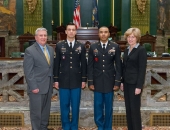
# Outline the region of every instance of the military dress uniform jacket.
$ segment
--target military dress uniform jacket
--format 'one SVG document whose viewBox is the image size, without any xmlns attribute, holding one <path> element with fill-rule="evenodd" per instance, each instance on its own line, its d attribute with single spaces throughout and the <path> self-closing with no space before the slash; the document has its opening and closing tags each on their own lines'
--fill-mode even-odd
<svg viewBox="0 0 170 130">
<path fill-rule="evenodd" d="M 93 85 L 94 85 L 95 91 L 99 92 L 104 93 L 112 92 L 115 85 L 118 86 L 120 86 L 121 81 L 122 69 L 122 62 L 120 56 L 121 52 L 120 51 L 119 45 L 114 42 L 110 41 L 109 41 L 105 50 L 103 52 L 102 46 L 101 48 L 101 43 L 99 42 L 91 45 L 88 58 L 88 86 Z"/>
<path fill-rule="evenodd" d="M 82 82 L 86 82 L 87 78 L 87 64 L 85 46 L 77 41 L 76 40 L 74 46 L 71 50 L 66 40 L 64 41 L 62 41 L 56 44 L 56 57 L 54 63 L 54 82 L 59 82 L 59 88 L 63 88 L 70 89 L 81 87 L 82 83 Z"/>
</svg>

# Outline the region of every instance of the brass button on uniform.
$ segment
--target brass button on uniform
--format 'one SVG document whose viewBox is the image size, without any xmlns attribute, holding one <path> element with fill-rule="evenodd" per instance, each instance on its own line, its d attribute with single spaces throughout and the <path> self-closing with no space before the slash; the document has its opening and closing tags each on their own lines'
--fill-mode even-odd
<svg viewBox="0 0 170 130">
<path fill-rule="evenodd" d="M 72 64 L 72 62 L 69 63 Z"/>
<path fill-rule="evenodd" d="M 72 54 L 72 52 L 69 53 Z"/>
<path fill-rule="evenodd" d="M 105 70 L 102 71 L 105 72 Z"/>
<path fill-rule="evenodd" d="M 69 67 L 72 68 L 72 66 Z"/>
<path fill-rule="evenodd" d="M 105 60 L 102 61 L 105 62 Z"/>
<path fill-rule="evenodd" d="M 102 66 L 105 67 L 105 65 Z"/>
<path fill-rule="evenodd" d="M 72 57 L 69 58 L 72 59 Z"/>
<path fill-rule="evenodd" d="M 105 56 L 104 54 L 103 57 Z"/>
</svg>

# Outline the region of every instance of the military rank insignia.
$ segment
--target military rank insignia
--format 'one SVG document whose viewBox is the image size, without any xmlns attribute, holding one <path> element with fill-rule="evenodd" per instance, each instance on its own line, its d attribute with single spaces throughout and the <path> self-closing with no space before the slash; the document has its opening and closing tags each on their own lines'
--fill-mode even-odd
<svg viewBox="0 0 170 130">
<path fill-rule="evenodd" d="M 61 52 L 64 54 L 66 52 L 66 48 L 61 48 Z"/>
<path fill-rule="evenodd" d="M 96 57 L 98 54 L 98 50 L 96 49 L 94 49 L 93 52 Z"/>
<path fill-rule="evenodd" d="M 115 47 L 112 47 L 108 52 L 108 54 L 113 54 L 114 56 L 115 52 Z"/>
<path fill-rule="evenodd" d="M 75 51 L 79 53 L 81 53 L 81 46 L 78 47 L 78 49 L 77 47 Z"/>
</svg>

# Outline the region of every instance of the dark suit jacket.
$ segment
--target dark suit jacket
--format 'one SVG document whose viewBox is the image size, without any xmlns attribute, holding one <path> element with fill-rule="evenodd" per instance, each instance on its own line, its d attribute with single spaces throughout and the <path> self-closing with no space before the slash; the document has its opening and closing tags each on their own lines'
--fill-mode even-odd
<svg viewBox="0 0 170 130">
<path fill-rule="evenodd" d="M 91 45 L 89 52 L 88 63 L 88 85 L 94 85 L 95 91 L 99 92 L 104 93 L 112 92 L 113 90 L 114 85 L 119 86 L 120 86 L 122 70 L 122 64 L 120 56 L 120 50 L 119 45 L 114 42 L 110 41 L 109 41 L 105 50 L 105 51 L 102 50 L 101 43 L 99 42 Z"/>
<path fill-rule="evenodd" d="M 50 88 L 51 93 L 52 92 L 53 84 L 53 67 L 54 51 L 52 47 L 48 45 L 46 45 L 50 55 L 50 65 L 49 65 L 43 52 L 38 44 L 38 43 L 35 42 L 32 46 L 28 47 L 25 51 L 24 60 L 23 64 L 26 81 L 28 86 L 27 91 L 29 93 L 33 92 L 31 91 L 38 88 L 39 89 L 39 93 L 37 94 L 44 94 L 48 92 Z"/>
<path fill-rule="evenodd" d="M 64 88 L 71 89 L 81 87 L 82 83 L 82 82 L 86 82 L 87 77 L 86 76 L 87 70 L 87 66 L 85 46 L 77 41 L 76 40 L 73 48 L 71 51 L 66 40 L 64 41 L 62 41 L 56 44 L 56 57 L 54 63 L 54 80 L 55 82 L 59 82 L 59 86 L 60 88 Z"/>
<path fill-rule="evenodd" d="M 136 87 L 139 88 L 143 88 L 143 86 L 145 78 L 146 69 L 147 61 L 147 55 L 146 51 L 144 47 L 139 45 L 138 48 L 133 48 L 133 49 L 128 56 L 128 50 L 130 49 L 126 49 L 124 53 L 123 64 L 123 82 L 130 84 L 136 84 Z"/>
</svg>

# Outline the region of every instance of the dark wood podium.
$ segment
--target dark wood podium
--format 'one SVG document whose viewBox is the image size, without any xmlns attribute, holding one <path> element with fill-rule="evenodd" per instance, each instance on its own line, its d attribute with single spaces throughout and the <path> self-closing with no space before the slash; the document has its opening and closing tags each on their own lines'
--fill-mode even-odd
<svg viewBox="0 0 170 130">
<path fill-rule="evenodd" d="M 94 27 L 79 27 L 77 30 L 76 39 L 81 42 L 84 43 L 88 42 L 87 41 L 91 43 L 93 43 L 99 41 L 98 30 L 98 28 Z"/>
</svg>

